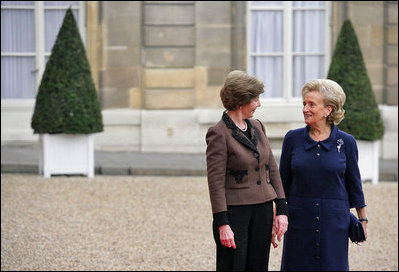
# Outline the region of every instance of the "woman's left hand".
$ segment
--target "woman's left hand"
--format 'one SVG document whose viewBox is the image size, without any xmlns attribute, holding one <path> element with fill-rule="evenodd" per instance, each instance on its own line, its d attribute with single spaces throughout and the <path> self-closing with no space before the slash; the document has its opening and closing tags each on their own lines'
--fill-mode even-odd
<svg viewBox="0 0 399 272">
<path fill-rule="evenodd" d="M 277 217 L 276 215 L 275 221 L 277 232 L 277 237 L 278 241 L 281 241 L 282 236 L 284 235 L 287 230 L 288 226 L 288 219 L 286 215 L 278 215 Z"/>
</svg>

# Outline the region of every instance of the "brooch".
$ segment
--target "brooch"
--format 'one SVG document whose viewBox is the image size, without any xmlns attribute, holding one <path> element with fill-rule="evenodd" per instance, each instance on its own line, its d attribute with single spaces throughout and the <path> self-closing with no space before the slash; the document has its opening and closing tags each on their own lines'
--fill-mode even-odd
<svg viewBox="0 0 399 272">
<path fill-rule="evenodd" d="M 341 146 L 345 143 L 344 142 L 342 139 L 338 139 L 337 142 L 337 149 L 339 153 L 340 151 Z"/>
</svg>

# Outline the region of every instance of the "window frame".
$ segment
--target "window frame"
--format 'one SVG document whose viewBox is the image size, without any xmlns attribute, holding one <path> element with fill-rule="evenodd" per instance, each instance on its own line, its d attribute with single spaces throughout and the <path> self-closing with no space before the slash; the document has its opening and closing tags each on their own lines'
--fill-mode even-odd
<svg viewBox="0 0 399 272">
<path fill-rule="evenodd" d="M 312 52 L 300 53 L 293 53 L 293 28 L 292 26 L 294 10 L 324 10 L 325 14 L 325 34 L 324 63 L 324 77 L 328 76 L 327 75 L 331 59 L 331 37 L 332 33 L 331 24 L 331 7 L 332 3 L 329 1 L 325 1 L 325 6 L 321 7 L 309 6 L 294 6 L 292 1 L 282 1 L 282 5 L 259 6 L 251 7 L 251 1 L 247 1 L 247 69 L 248 73 L 252 74 L 251 67 L 251 59 L 255 56 L 281 56 L 283 59 L 283 79 L 282 77 L 283 90 L 282 97 L 275 98 L 265 97 L 261 97 L 261 102 L 265 102 L 278 105 L 285 104 L 283 105 L 291 104 L 296 106 L 302 103 L 302 98 L 293 96 L 294 90 L 292 85 L 293 71 L 293 62 L 294 56 L 307 55 L 305 56 L 312 55 Z M 253 11 L 283 11 L 283 51 L 280 53 L 251 53 L 251 39 L 250 35 L 251 31 L 251 17 Z"/>
<path fill-rule="evenodd" d="M 10 9 L 14 10 L 18 9 L 23 10 L 34 10 L 35 34 L 35 52 L 1 52 L 1 56 L 8 56 L 35 57 L 35 68 L 32 72 L 36 73 L 35 78 L 35 89 L 36 95 L 40 85 L 41 79 L 45 69 L 45 58 L 50 56 L 52 52 L 45 52 L 45 27 L 44 23 L 45 19 L 44 16 L 45 10 L 65 10 L 71 7 L 72 10 L 79 10 L 78 14 L 79 18 L 78 26 L 81 37 L 85 47 L 87 47 L 85 12 L 86 13 L 85 1 L 79 1 L 78 5 L 71 6 L 45 6 L 43 1 L 34 1 L 34 5 L 30 6 L 18 5 L 9 5 L 0 7 L 3 10 Z M 1 98 L 1 104 L 2 108 L 21 108 L 23 109 L 32 107 L 33 108 L 36 98 Z"/>
</svg>

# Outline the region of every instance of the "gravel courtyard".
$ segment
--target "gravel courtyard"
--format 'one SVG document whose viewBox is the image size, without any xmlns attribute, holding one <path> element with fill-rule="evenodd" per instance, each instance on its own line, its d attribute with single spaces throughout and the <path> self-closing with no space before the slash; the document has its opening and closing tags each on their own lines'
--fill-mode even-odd
<svg viewBox="0 0 399 272">
<path fill-rule="evenodd" d="M 93 180 L 82 177 L 53 177 L 49 179 L 36 175 L 1 174 L 1 270 L 177 270 L 215 270 L 215 249 L 211 229 L 211 212 L 206 177 L 160 177 L 138 176 L 96 176 Z M 368 271 L 398 271 L 398 182 L 380 182 L 377 186 L 367 182 L 363 186 L 368 207 L 368 241 L 361 246 L 350 244 L 350 269 Z M 276 271 L 280 268 L 282 244 L 276 249 L 272 248 L 269 269 Z"/>
</svg>

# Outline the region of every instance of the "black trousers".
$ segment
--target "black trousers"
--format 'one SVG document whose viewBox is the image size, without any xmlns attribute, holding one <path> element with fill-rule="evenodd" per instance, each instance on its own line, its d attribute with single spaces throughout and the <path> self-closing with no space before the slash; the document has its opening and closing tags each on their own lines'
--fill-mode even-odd
<svg viewBox="0 0 399 272">
<path fill-rule="evenodd" d="M 231 270 L 236 271 L 268 271 L 269 256 L 270 250 L 271 235 L 273 223 L 273 201 L 260 204 L 235 206 L 228 206 L 228 213 L 229 224 L 234 234 L 236 249 L 229 248 L 222 245 L 220 241 L 219 230 L 214 221 L 213 223 L 213 232 L 216 245 L 216 271 L 223 271 Z"/>
</svg>

